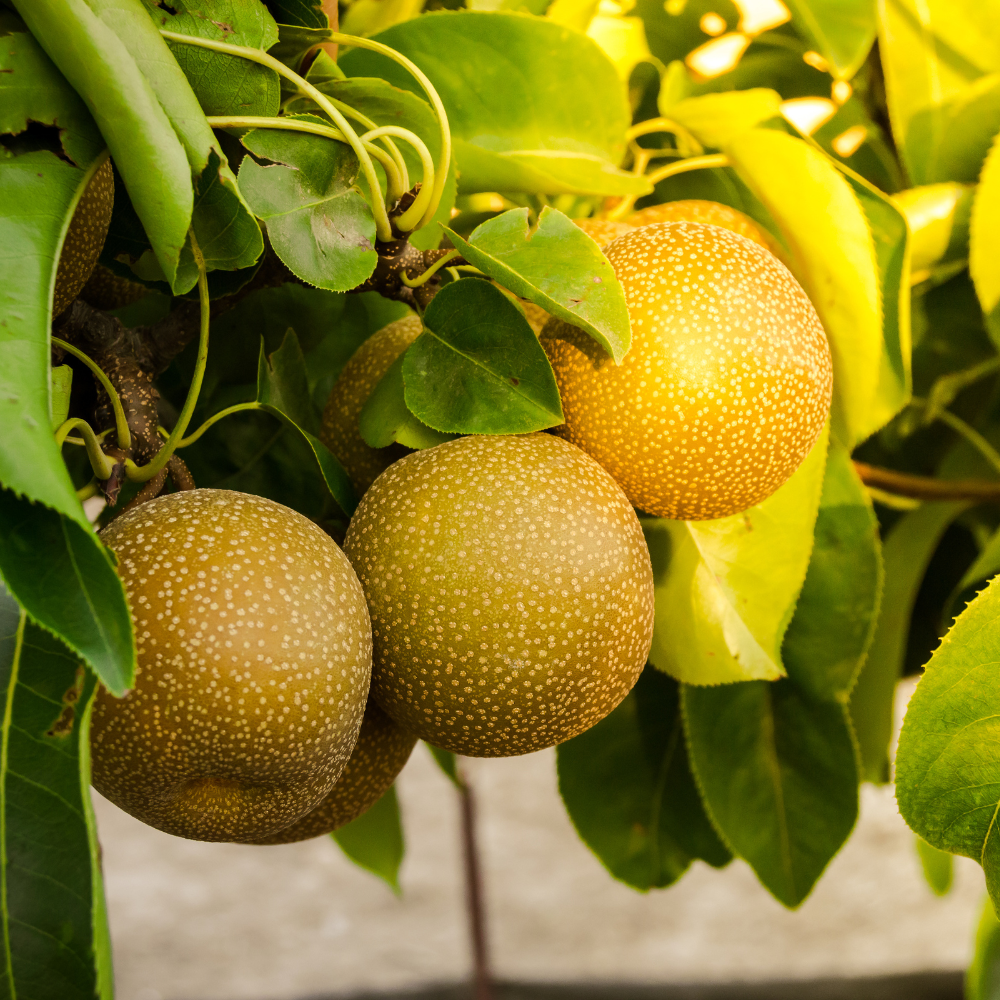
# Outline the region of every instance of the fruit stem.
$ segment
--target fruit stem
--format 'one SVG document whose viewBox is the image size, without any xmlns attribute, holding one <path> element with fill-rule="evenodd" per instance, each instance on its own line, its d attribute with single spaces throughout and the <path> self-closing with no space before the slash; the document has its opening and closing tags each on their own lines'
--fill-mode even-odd
<svg viewBox="0 0 1000 1000">
<path fill-rule="evenodd" d="M 413 131 L 397 126 L 388 125 L 375 128 L 360 137 L 365 141 L 384 136 L 395 136 L 402 139 L 411 145 L 420 157 L 422 166 L 422 182 L 421 187 L 410 207 L 395 220 L 397 228 L 402 232 L 409 232 L 419 224 L 433 196 L 436 172 L 433 159 L 425 143 Z"/>
<path fill-rule="evenodd" d="M 427 76 L 410 60 L 389 46 L 370 39 L 330 31 L 330 40 L 342 44 L 375 51 L 393 60 L 406 69 L 417 81 L 426 94 L 437 117 L 441 135 L 441 142 L 433 189 L 433 195 L 422 219 L 414 228 L 419 228 L 427 224 L 433 219 L 442 198 L 451 160 L 452 142 L 447 114 L 439 95 Z"/>
<path fill-rule="evenodd" d="M 52 343 L 76 357 L 86 365 L 95 376 L 109 397 L 115 416 L 117 440 L 120 447 L 127 450 L 131 447 L 131 435 L 120 398 L 104 371 L 85 353 L 67 342 L 53 335 Z"/>
<path fill-rule="evenodd" d="M 938 419 L 957 432 L 982 455 L 994 470 L 1000 473 L 1000 454 L 982 435 L 966 422 L 946 409 L 939 409 L 934 416 Z M 916 403 L 923 402 L 915 398 L 912 402 Z"/>
<path fill-rule="evenodd" d="M 626 133 L 626 142 L 630 143 L 641 136 L 659 133 L 667 133 L 672 134 L 682 141 L 692 150 L 695 155 L 700 155 L 704 149 L 691 132 L 672 120 L 661 117 L 644 121 L 628 129 Z"/>
<path fill-rule="evenodd" d="M 256 401 L 233 405 L 218 412 L 208 419 L 191 434 L 178 442 L 176 448 L 184 448 L 198 440 L 211 426 L 225 417 L 237 412 L 262 409 L 260 404 Z"/>
<path fill-rule="evenodd" d="M 92 469 L 96 478 L 102 480 L 109 479 L 116 463 L 103 452 L 99 441 L 93 429 L 87 421 L 82 418 L 72 418 L 65 421 L 55 432 L 55 443 L 60 449 L 70 431 L 78 428 L 84 441 Z"/>
<path fill-rule="evenodd" d="M 377 197 L 380 187 L 371 157 L 345 116 L 325 94 L 274 57 L 260 50 L 204 38 L 195 37 L 161 29 L 161 35 L 168 40 L 183 44 L 187 44 L 243 58 L 268 67 L 295 85 L 301 93 L 314 101 L 334 122 L 343 133 L 361 163 L 372 197 L 372 208 L 375 218 L 377 236 L 380 241 L 391 241 L 394 237 L 385 204 Z"/>
<path fill-rule="evenodd" d="M 287 117 L 245 116 L 206 116 L 206 120 L 212 128 L 269 128 L 303 132 L 329 138 L 349 145 L 346 137 L 339 129 L 313 122 Z M 368 141 L 368 134 L 360 138 L 369 153 L 379 161 L 386 173 L 388 186 L 386 197 L 393 201 L 398 200 L 409 187 L 408 178 L 401 175 L 399 168 L 391 153 Z"/>
<path fill-rule="evenodd" d="M 667 164 L 646 175 L 646 179 L 654 185 L 672 176 L 695 170 L 725 167 L 731 163 L 725 154 L 711 154 L 702 156 L 692 157 L 676 162 Z M 606 218 L 613 221 L 623 218 L 629 211 L 634 203 L 632 199 L 624 198 L 610 211 L 606 214 Z"/>
<path fill-rule="evenodd" d="M 414 288 L 420 287 L 433 277 L 435 273 L 443 267 L 450 261 L 460 256 L 460 251 L 456 250 L 451 250 L 433 263 L 428 268 L 415 278 L 411 279 L 406 275 L 405 271 L 400 272 L 400 279 L 407 287 Z"/>
<path fill-rule="evenodd" d="M 489 962 L 485 898 L 478 838 L 476 805 L 474 793 L 461 758 L 456 758 L 456 773 L 460 800 L 462 841 L 465 876 L 467 909 L 473 963 L 473 1000 L 493 1000 L 492 977 Z"/>
<path fill-rule="evenodd" d="M 200 305 L 200 328 L 199 345 L 195 369 L 183 407 L 177 421 L 165 443 L 152 461 L 140 468 L 129 458 L 126 462 L 126 475 L 132 482 L 146 482 L 156 476 L 167 463 L 185 434 L 198 399 L 206 368 L 209 342 L 210 306 L 206 264 L 192 228 L 188 234 L 199 275 L 198 282 Z"/>
</svg>

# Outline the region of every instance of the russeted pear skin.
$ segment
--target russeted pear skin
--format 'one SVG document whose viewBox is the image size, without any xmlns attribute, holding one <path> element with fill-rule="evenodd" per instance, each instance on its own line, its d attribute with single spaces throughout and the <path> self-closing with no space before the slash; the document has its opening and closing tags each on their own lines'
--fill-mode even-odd
<svg viewBox="0 0 1000 1000">
<path fill-rule="evenodd" d="M 468 436 L 407 456 L 383 473 L 361 501 L 344 543 L 368 599 L 373 629 L 373 697 L 398 724 L 438 747 L 475 757 L 513 756 L 549 747 L 581 733 L 610 713 L 631 689 L 644 666 L 653 634 L 653 582 L 649 555 L 637 517 L 621 490 L 599 465 L 573 445 L 546 433 L 521 436 Z"/>
<path fill-rule="evenodd" d="M 408 760 L 417 739 L 398 726 L 369 698 L 355 748 L 340 778 L 324 799 L 312 810 L 289 827 L 254 843 L 262 845 L 273 845 L 297 842 L 331 833 L 362 815 L 376 803 L 393 783 Z"/>
<path fill-rule="evenodd" d="M 727 205 L 713 201 L 696 199 L 684 199 L 647 207 L 632 214 L 626 220 L 631 227 L 638 228 L 653 224 L 673 222 L 693 222 L 716 226 L 727 229 L 773 251 L 775 240 L 747 215 Z"/>
<path fill-rule="evenodd" d="M 81 195 L 68 228 L 57 267 L 55 282 L 52 315 L 58 316 L 75 300 L 93 271 L 104 245 L 110 224 L 114 200 L 114 178 L 110 161 L 105 161 L 96 171 Z"/>
<path fill-rule="evenodd" d="M 199 489 L 161 496 L 115 519 L 101 535 L 116 554 L 135 626 L 138 660 L 135 688 L 120 701 L 102 690 L 95 701 L 91 733 L 93 784 L 104 796 L 140 820 L 169 834 L 204 841 L 251 841 L 285 828 L 315 806 L 334 786 L 355 746 L 369 687 L 371 655 L 370 625 L 361 587 L 345 555 L 329 537 L 305 517 L 268 499 L 224 490 Z"/>
<path fill-rule="evenodd" d="M 415 316 L 407 316 L 389 324 L 364 341 L 347 362 L 334 385 L 323 414 L 320 439 L 340 461 L 359 494 L 363 494 L 382 471 L 407 452 L 401 445 L 378 449 L 370 447 L 361 436 L 358 425 L 360 414 L 371 393 L 393 363 L 413 342 L 423 329 L 420 319 Z"/>
<path fill-rule="evenodd" d="M 789 478 L 811 449 L 829 416 L 833 366 L 825 334 L 810 301 L 787 269 L 765 248 L 721 227 L 686 222 L 650 225 L 623 235 L 604 249 L 623 287 L 631 321 L 632 347 L 619 367 L 580 330 L 557 320 L 549 321 L 540 338 L 554 368 L 566 422 L 555 430 L 595 458 L 612 475 L 635 506 L 657 516 L 689 520 L 719 518 L 745 510 L 769 496 Z"/>
</svg>

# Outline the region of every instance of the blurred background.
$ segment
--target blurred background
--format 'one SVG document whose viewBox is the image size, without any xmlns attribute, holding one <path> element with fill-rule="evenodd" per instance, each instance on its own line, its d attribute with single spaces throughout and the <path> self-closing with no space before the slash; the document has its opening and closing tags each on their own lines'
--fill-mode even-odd
<svg viewBox="0 0 1000 1000">
<path fill-rule="evenodd" d="M 911 833 L 898 815 L 891 787 L 863 786 L 859 827 L 799 912 L 787 912 L 760 887 L 750 869 L 739 860 L 720 872 L 699 863 L 674 887 L 642 895 L 612 879 L 576 835 L 557 796 L 554 750 L 515 758 L 464 762 L 477 797 L 493 968 L 500 981 L 539 984 L 604 984 L 600 997 L 628 997 L 633 984 L 668 988 L 635 994 L 645 997 L 759 997 L 961 998 L 960 971 L 968 964 L 984 886 L 978 865 L 958 858 L 951 893 L 936 898 L 923 878 Z M 117 972 L 117 1000 L 271 1000 L 390 995 L 464 983 L 470 970 L 457 792 L 421 744 L 396 784 L 407 838 L 398 899 L 382 881 L 353 865 L 329 837 L 278 848 L 204 844 L 174 838 L 142 825 L 96 795 Z M 759 985 L 722 993 L 669 988 L 740 982 Z M 817 984 L 812 981 L 890 977 L 916 973 L 938 973 L 871 983 Z M 506 996 L 592 996 L 597 994 L 535 989 Z M 901 708 L 913 688 L 908 681 L 899 690 Z M 455 989 L 436 991 L 433 996 L 461 996 Z"/>
</svg>

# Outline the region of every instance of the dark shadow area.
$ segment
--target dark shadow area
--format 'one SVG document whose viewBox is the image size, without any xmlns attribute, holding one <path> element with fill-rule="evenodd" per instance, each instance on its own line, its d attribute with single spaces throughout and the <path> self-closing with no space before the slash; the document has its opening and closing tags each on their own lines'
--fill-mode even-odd
<svg viewBox="0 0 1000 1000">
<path fill-rule="evenodd" d="M 719 984 L 644 986 L 616 984 L 558 984 L 502 983 L 495 987 L 494 1000 L 963 1000 L 963 975 L 960 971 L 889 976 L 860 979 L 835 979 Z M 473 994 L 465 985 L 432 987 L 414 991 L 379 992 L 315 995 L 302 1000 L 471 1000 Z"/>
</svg>

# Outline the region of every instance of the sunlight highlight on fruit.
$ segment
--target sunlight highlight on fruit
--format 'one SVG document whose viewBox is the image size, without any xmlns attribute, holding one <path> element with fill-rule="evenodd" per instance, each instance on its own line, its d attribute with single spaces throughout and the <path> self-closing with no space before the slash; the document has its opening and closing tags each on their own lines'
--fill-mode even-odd
<svg viewBox="0 0 1000 1000">
<path fill-rule="evenodd" d="M 620 237 L 604 250 L 625 290 L 632 324 L 632 349 L 619 367 L 580 331 L 561 321 L 551 320 L 540 336 L 558 380 L 566 422 L 556 431 L 588 452 L 610 472 L 636 507 L 659 516 L 691 520 L 718 518 L 742 511 L 764 499 L 788 479 L 807 454 L 828 419 L 833 369 L 824 331 L 808 298 L 786 268 L 761 246 L 720 227 L 684 222 L 647 226 Z"/>
</svg>

